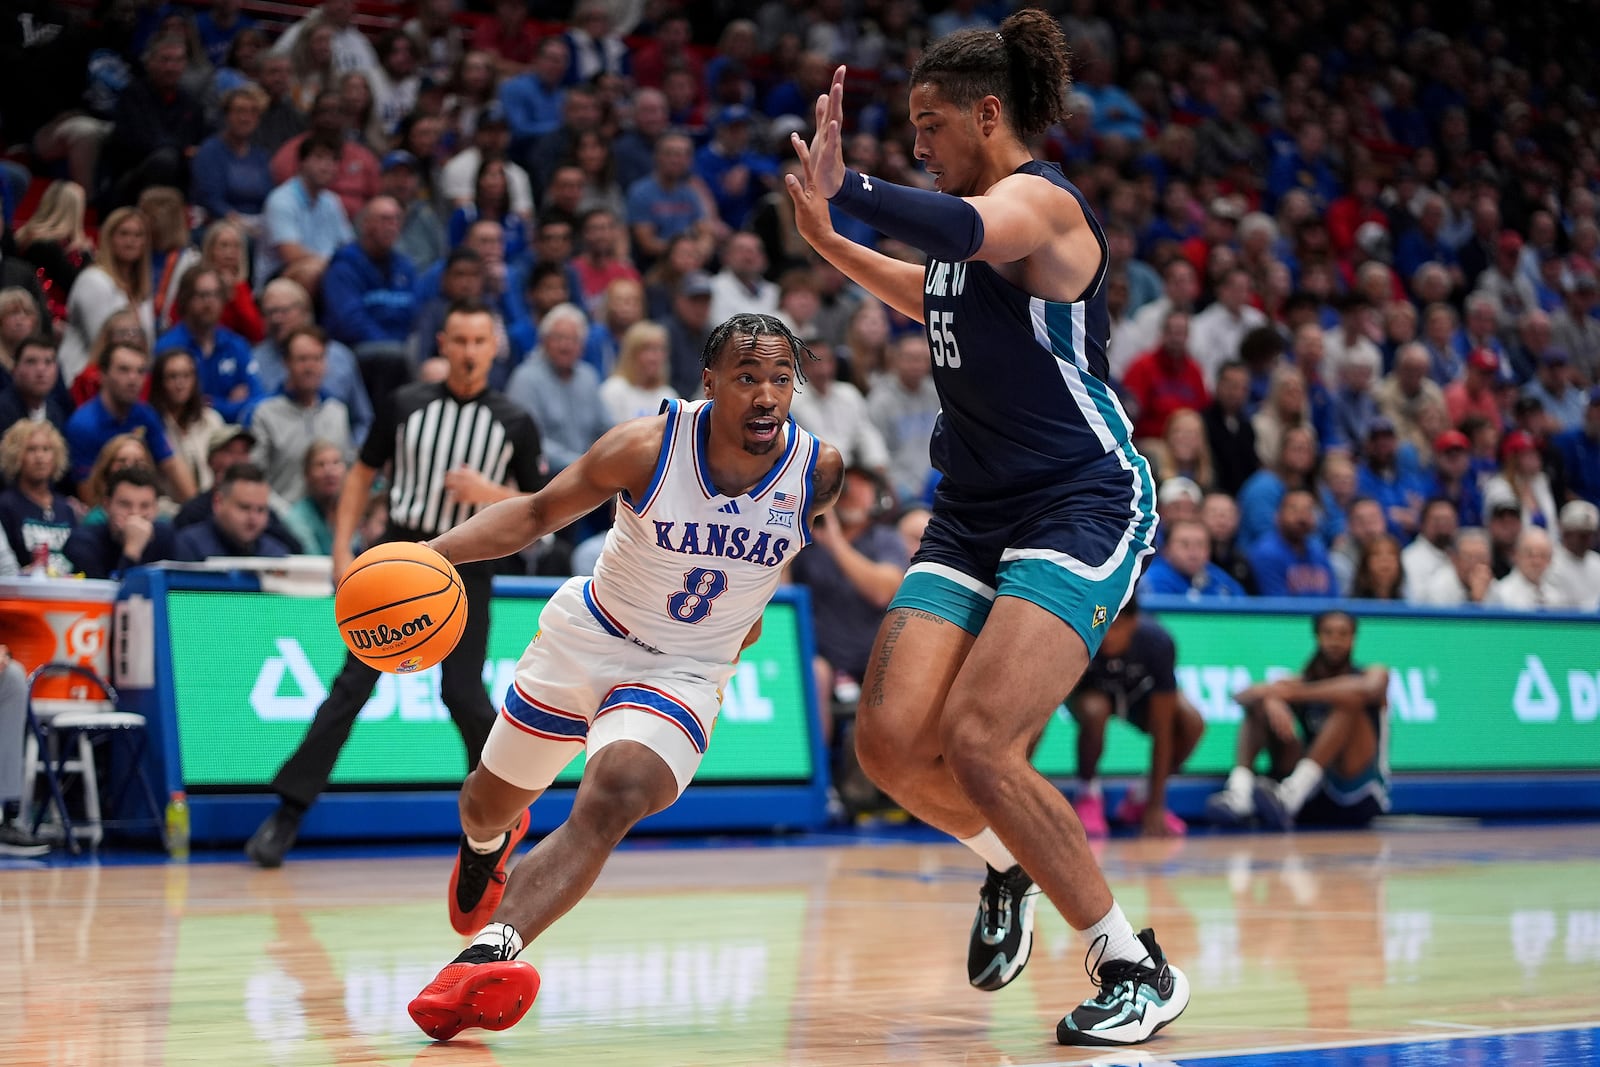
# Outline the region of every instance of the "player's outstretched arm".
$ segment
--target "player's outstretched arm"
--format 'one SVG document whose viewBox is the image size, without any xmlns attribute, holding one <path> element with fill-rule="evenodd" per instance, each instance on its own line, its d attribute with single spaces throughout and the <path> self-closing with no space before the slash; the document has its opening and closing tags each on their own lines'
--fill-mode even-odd
<svg viewBox="0 0 1600 1067">
<path fill-rule="evenodd" d="M 642 495 L 656 464 L 664 434 L 665 416 L 656 416 L 626 421 L 607 432 L 582 456 L 562 470 L 542 490 L 530 495 L 519 495 L 490 506 L 428 544 L 456 564 L 499 558 L 518 552 L 545 535 L 561 529 L 609 501 L 621 491 Z"/>
<path fill-rule="evenodd" d="M 829 93 L 817 98 L 817 130 L 809 146 L 794 133 L 790 139 L 802 166 L 802 174 L 786 176 L 784 184 L 795 208 L 797 230 L 810 246 L 847 276 L 897 311 L 919 322 L 923 321 L 922 295 L 923 267 L 894 259 L 845 238 L 834 229 L 829 213 L 829 201 L 839 190 L 845 171 L 841 142 L 842 98 L 845 67 L 838 67 Z"/>
<path fill-rule="evenodd" d="M 983 195 L 966 198 L 899 185 L 847 169 L 842 155 L 843 89 L 846 67 L 837 67 L 829 91 L 816 102 L 816 132 L 809 146 L 792 133 L 791 140 L 803 165 L 803 180 L 790 177 L 785 182 L 796 205 L 800 232 L 818 251 L 855 280 L 871 288 L 871 284 L 834 259 L 837 234 L 825 227 L 835 240 L 819 246 L 807 229 L 816 227 L 816 210 L 800 196 L 819 197 L 890 237 L 913 246 L 944 262 L 974 260 L 1011 264 L 1060 241 L 1081 241 L 1087 258 L 1095 258 L 1100 250 L 1074 196 L 1037 175 L 1013 174 L 992 185 Z M 858 266 L 869 262 L 859 255 L 852 257 Z M 914 300 L 920 309 L 920 290 Z"/>
</svg>

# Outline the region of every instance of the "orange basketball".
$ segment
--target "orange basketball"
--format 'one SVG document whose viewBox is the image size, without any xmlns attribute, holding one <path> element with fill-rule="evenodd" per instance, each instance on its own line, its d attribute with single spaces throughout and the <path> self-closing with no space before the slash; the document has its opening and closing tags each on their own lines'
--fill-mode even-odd
<svg viewBox="0 0 1600 1067">
<path fill-rule="evenodd" d="M 351 653 L 373 668 L 389 673 L 402 674 L 425 670 L 442 661 L 456 646 L 464 627 L 468 607 L 460 575 L 444 557 L 420 542 L 390 542 L 373 547 L 356 559 L 339 585 L 334 603 L 340 634 Z"/>
</svg>

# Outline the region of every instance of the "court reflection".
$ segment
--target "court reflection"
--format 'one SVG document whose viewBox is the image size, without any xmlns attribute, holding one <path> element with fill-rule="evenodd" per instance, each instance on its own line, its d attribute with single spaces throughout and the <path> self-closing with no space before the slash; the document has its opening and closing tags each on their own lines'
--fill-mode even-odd
<svg viewBox="0 0 1600 1067">
<path fill-rule="evenodd" d="M 1081 942 L 1050 907 L 1040 908 L 1036 956 L 1020 980 L 996 995 L 967 987 L 963 955 L 981 875 L 962 849 L 935 843 L 870 847 L 643 851 L 617 855 L 596 891 L 527 952 L 544 979 L 534 1010 L 515 1029 L 432 1047 L 408 1019 L 404 1005 L 463 944 L 446 925 L 438 859 L 319 861 L 262 873 L 238 864 L 0 870 L 0 980 L 19 1006 L 0 1063 L 156 1065 L 445 1064 L 799 1064 L 1023 1065 L 1089 1059 L 1053 1044 L 1054 1022 L 1089 992 Z M 1195 988 L 1190 1012 L 1139 1056 L 1101 1061 L 1156 1064 L 1247 1047 L 1385 1039 L 1465 1027 L 1542 1026 L 1593 1017 L 1593 979 L 1600 960 L 1600 834 L 1567 828 L 1452 833 L 1197 837 L 1171 842 L 1112 841 L 1102 858 L 1125 911 L 1153 927 Z"/>
</svg>

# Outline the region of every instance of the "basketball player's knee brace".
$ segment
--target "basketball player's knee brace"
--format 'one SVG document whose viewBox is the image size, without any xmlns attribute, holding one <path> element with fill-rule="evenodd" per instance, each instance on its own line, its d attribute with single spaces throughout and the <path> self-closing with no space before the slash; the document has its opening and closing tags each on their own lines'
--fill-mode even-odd
<svg viewBox="0 0 1600 1067">
<path fill-rule="evenodd" d="M 976 255 L 983 243 L 984 227 L 978 211 L 961 197 L 903 186 L 866 176 L 847 168 L 842 186 L 829 202 L 854 218 L 874 227 L 887 236 L 919 248 L 933 258 L 945 262 L 962 262 Z"/>
</svg>

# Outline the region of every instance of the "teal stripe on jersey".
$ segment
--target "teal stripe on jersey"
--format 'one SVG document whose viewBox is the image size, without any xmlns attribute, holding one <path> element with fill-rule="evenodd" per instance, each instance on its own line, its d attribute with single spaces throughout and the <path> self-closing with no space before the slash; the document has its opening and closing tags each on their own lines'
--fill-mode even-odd
<svg viewBox="0 0 1600 1067">
<path fill-rule="evenodd" d="M 1108 449 L 1117 451 L 1134 474 L 1137 485 L 1136 507 L 1139 517 L 1131 532 L 1141 542 L 1151 546 L 1156 523 L 1154 479 L 1148 462 L 1133 445 L 1131 423 L 1107 385 L 1088 371 L 1081 344 L 1082 305 L 1041 300 L 1044 323 L 1051 350 L 1057 359 L 1072 365 L 1069 372 L 1078 378 L 1093 407 L 1093 412 L 1083 411 L 1086 419 Z"/>
</svg>

